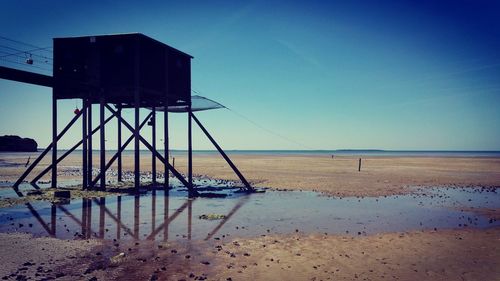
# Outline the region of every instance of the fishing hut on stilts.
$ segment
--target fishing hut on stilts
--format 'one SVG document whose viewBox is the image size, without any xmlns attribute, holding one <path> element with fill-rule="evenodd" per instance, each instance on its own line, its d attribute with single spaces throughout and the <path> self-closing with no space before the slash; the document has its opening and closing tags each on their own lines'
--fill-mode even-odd
<svg viewBox="0 0 500 281">
<path fill-rule="evenodd" d="M 0 66 L 0 78 L 44 86 L 52 88 L 52 142 L 27 169 L 15 183 L 13 187 L 19 196 L 24 196 L 18 188 L 47 154 L 51 154 L 51 163 L 29 182 L 34 188 L 39 189 L 37 182 L 45 175 L 51 171 L 51 188 L 58 188 L 58 164 L 76 149 L 82 147 L 82 189 L 106 190 L 106 171 L 117 161 L 117 181 L 123 181 L 122 153 L 132 142 L 134 149 L 134 186 L 137 191 L 141 187 L 140 168 L 140 144 L 144 145 L 152 154 L 152 184 L 157 184 L 157 159 L 164 165 L 163 188 L 169 188 L 169 172 L 188 188 L 189 197 L 197 196 L 198 192 L 193 184 L 192 120 L 198 125 L 243 183 L 243 189 L 253 191 L 252 187 L 195 115 L 195 111 L 219 108 L 220 104 L 199 96 L 191 96 L 191 56 L 156 40 L 139 33 L 58 38 L 53 39 L 53 77 Z M 187 143 L 188 150 L 187 167 L 187 178 L 174 168 L 169 162 L 169 141 L 168 112 L 178 112 L 187 113 L 188 129 Z M 81 99 L 82 107 L 62 130 L 58 130 L 58 101 L 64 99 Z M 82 125 L 81 139 L 70 149 L 58 156 L 58 142 L 79 119 Z M 106 134 L 110 133 L 105 126 L 113 119 L 117 120 L 117 152 L 106 162 Z M 156 121 L 158 112 L 163 112 L 164 136 L 163 154 L 159 153 L 156 141 Z M 94 178 L 92 172 L 94 165 L 92 135 L 99 133 L 99 148 L 100 154 L 97 174 Z M 149 122 L 152 127 L 152 141 L 150 144 L 141 134 L 141 128 Z M 95 115 L 92 111 L 92 105 L 99 105 L 98 119 L 100 124 L 93 129 L 92 120 Z M 133 110 L 134 118 L 132 123 L 126 120 L 122 113 L 127 110 Z M 123 127 L 133 134 L 126 140 L 121 139 Z M 149 112 L 145 119 L 140 120 L 140 110 L 145 110 Z M 106 111 L 112 115 L 106 118 Z"/>
</svg>

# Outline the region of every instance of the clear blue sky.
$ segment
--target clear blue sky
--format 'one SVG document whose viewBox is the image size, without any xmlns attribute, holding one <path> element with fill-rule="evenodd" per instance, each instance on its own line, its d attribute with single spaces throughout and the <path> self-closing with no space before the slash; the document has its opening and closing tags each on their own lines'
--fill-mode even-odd
<svg viewBox="0 0 500 281">
<path fill-rule="evenodd" d="M 277 137 L 227 110 L 202 111 L 197 115 L 225 149 L 333 149 L 356 148 L 464 150 L 500 150 L 500 3 L 496 1 L 291 1 L 148 1 L 52 1 L 4 0 L 0 13 L 0 35 L 41 46 L 51 46 L 53 37 L 134 32 L 140 32 L 195 56 L 192 65 L 192 88 L 206 96 L 222 103 L 264 127 L 288 139 Z M 41 147 L 50 142 L 51 90 L 0 79 L 0 134 L 15 134 L 36 139 Z M 171 139 L 174 149 L 186 148 L 186 115 L 171 114 Z M 76 101 L 60 101 L 60 129 L 72 116 Z M 61 147 L 69 147 L 81 136 L 78 125 L 61 142 Z M 213 149 L 196 128 L 194 149 Z M 108 129 L 107 142 L 113 148 L 116 138 L 114 122 Z M 160 131 L 158 141 L 164 137 Z M 149 127 L 143 133 L 149 135 Z"/>
</svg>

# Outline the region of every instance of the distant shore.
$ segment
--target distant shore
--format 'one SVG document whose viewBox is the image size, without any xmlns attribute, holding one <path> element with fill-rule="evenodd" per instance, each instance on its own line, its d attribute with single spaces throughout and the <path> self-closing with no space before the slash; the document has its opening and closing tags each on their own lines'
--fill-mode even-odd
<svg viewBox="0 0 500 281">
<path fill-rule="evenodd" d="M 376 156 L 387 157 L 451 157 L 500 157 L 500 151 L 488 150 L 393 150 L 371 149 L 349 149 L 327 150 L 241 150 L 229 149 L 224 151 L 229 155 L 268 155 L 291 156 L 347 156 L 370 157 Z M 217 155 L 220 153 L 216 150 L 193 150 L 193 155 Z M 173 149 L 169 153 L 174 156 L 183 156 L 187 155 L 187 150 Z M 44 150 L 39 148 L 37 152 L 23 153 L 27 155 L 37 155 Z M 20 155 L 19 152 L 0 152 L 0 155 L 8 155 L 11 153 L 14 155 Z M 107 148 L 107 154 L 114 154 L 118 150 L 111 148 Z M 122 155 L 132 155 L 134 150 L 124 150 Z M 150 150 L 142 149 L 139 154 L 150 154 Z M 76 149 L 72 154 L 82 154 L 80 149 Z M 98 156 L 100 152 L 96 148 L 93 153 Z M 68 149 L 59 149 L 61 155 Z M 157 149 L 162 155 L 164 150 Z"/>
</svg>

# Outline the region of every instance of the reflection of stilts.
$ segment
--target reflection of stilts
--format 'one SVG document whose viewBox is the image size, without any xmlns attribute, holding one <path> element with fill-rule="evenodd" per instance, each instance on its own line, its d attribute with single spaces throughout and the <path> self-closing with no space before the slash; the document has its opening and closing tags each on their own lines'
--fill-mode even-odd
<svg viewBox="0 0 500 281">
<path fill-rule="evenodd" d="M 25 204 L 31 213 L 40 224 L 46 231 L 50 236 L 54 237 L 55 235 L 55 234 L 52 230 L 47 224 L 41 217 L 31 204 L 32 203 L 27 203 Z"/>
<path fill-rule="evenodd" d="M 100 212 L 99 221 L 99 238 L 104 238 L 105 226 L 105 202 L 106 202 L 104 197 L 101 197 L 99 201 L 99 208 Z"/>
<path fill-rule="evenodd" d="M 52 204 L 51 209 L 51 232 L 54 237 L 56 236 L 56 219 L 57 209 L 55 204 Z"/>
<path fill-rule="evenodd" d="M 190 200 L 188 199 L 180 208 L 176 210 L 176 211 L 172 216 L 168 217 L 168 212 L 164 217 L 164 222 L 154 230 L 151 234 L 147 236 L 147 239 L 154 240 L 157 235 L 159 234 L 162 229 L 167 232 L 168 232 L 168 225 L 174 220 L 188 207 Z"/>
<path fill-rule="evenodd" d="M 165 223 L 166 222 L 169 216 L 169 194 L 168 196 L 169 190 L 167 189 L 169 188 L 165 189 L 164 202 L 164 221 Z M 164 227 L 163 226 L 164 231 L 163 238 L 164 241 L 168 241 L 168 237 L 169 227 L 168 229 L 169 224 L 167 223 L 166 225 L 164 222 Z M 168 172 L 167 173 L 168 175 Z"/>
<path fill-rule="evenodd" d="M 140 215 L 140 197 L 137 195 L 135 195 L 134 198 L 134 237 L 135 239 L 139 239 L 139 233 Z"/>
<path fill-rule="evenodd" d="M 117 199 L 117 225 L 116 232 L 117 230 L 116 238 L 118 241 L 121 237 L 121 196 L 118 196 Z"/>
<path fill-rule="evenodd" d="M 188 200 L 188 237 L 187 235 L 188 240 L 191 240 L 192 228 L 192 200 Z"/>
<path fill-rule="evenodd" d="M 156 220 L 156 191 L 157 190 L 153 189 L 152 194 L 152 201 L 151 205 L 152 209 L 151 211 L 152 215 L 151 222 L 152 232 L 155 228 Z"/>
<path fill-rule="evenodd" d="M 121 196 L 117 196 L 117 212 L 116 217 L 106 206 L 106 198 L 102 197 L 98 199 L 82 199 L 81 220 L 80 220 L 68 210 L 64 206 L 52 204 L 51 209 L 51 221 L 48 225 L 30 203 L 25 203 L 31 213 L 50 236 L 56 237 L 56 221 L 57 209 L 61 210 L 64 214 L 81 227 L 82 238 L 86 239 L 91 238 L 94 233 L 92 229 L 92 201 L 99 206 L 99 227 L 97 237 L 105 238 L 106 227 L 105 227 L 106 215 L 116 224 L 116 239 L 121 239 L 122 228 L 126 234 L 137 240 L 140 240 L 140 196 L 136 195 L 134 198 L 134 225 L 133 230 L 123 224 L 121 215 L 122 209 L 122 200 Z M 187 209 L 187 239 L 192 240 L 193 208 L 193 204 L 196 199 L 194 198 L 187 199 L 172 215 L 169 215 L 169 197 L 167 191 L 164 196 L 164 210 L 163 223 L 156 227 L 156 192 L 153 193 L 152 200 L 151 232 L 145 239 L 154 240 L 159 233 L 163 230 L 163 240 L 168 242 L 169 234 L 169 224 Z M 249 196 L 243 196 L 219 224 L 206 236 L 205 240 L 211 239 L 232 217 L 248 200 Z"/>
<path fill-rule="evenodd" d="M 87 210 L 87 221 L 84 223 L 86 223 L 87 235 L 85 238 L 90 238 L 93 232 L 92 231 L 92 200 L 90 199 L 85 199 L 88 201 Z"/>
<path fill-rule="evenodd" d="M 214 229 L 210 232 L 209 233 L 205 239 L 206 240 L 208 240 L 213 237 L 231 217 L 247 202 L 249 198 L 248 196 L 245 196 L 240 199 L 240 200 L 233 208 L 224 218 Z"/>
<path fill-rule="evenodd" d="M 121 222 L 121 206 L 119 209 L 120 211 L 118 215 L 119 215 L 120 219 L 116 216 L 112 214 L 106 206 L 103 206 L 104 213 L 116 223 L 118 228 L 123 228 L 128 235 L 130 235 L 135 238 L 135 236 L 130 229 Z M 97 205 L 98 203 L 97 199 L 93 199 L 95 203 L 96 201 Z"/>
<path fill-rule="evenodd" d="M 86 237 L 86 233 L 87 229 L 85 224 L 87 220 L 87 208 L 88 200 L 84 198 L 82 198 L 82 219 L 80 223 L 79 224 L 81 227 L 81 232 L 84 237 Z"/>
</svg>

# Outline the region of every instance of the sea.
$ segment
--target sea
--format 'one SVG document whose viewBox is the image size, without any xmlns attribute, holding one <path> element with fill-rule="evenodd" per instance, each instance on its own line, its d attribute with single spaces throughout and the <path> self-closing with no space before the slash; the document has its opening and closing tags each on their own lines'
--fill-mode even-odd
<svg viewBox="0 0 500 281">
<path fill-rule="evenodd" d="M 342 156 L 365 157 L 488 157 L 493 158 L 500 157 L 500 151 L 482 151 L 462 150 L 458 151 L 450 150 L 389 150 L 367 149 L 341 149 L 339 150 L 224 150 L 229 155 L 278 155 L 283 156 L 292 155 L 305 156 L 309 155 L 316 156 Z M 28 156 L 35 156 L 44 150 L 40 148 L 37 153 L 33 152 L 0 152 L 0 157 L 19 156 L 25 155 Z M 193 150 L 193 155 L 218 155 L 218 150 Z M 174 157 L 187 155 L 187 150 L 171 150 L 170 155 Z M 117 150 L 110 149 L 106 150 L 106 155 L 113 155 Z M 122 155 L 133 155 L 133 150 L 124 150 Z M 62 149 L 57 151 L 59 155 L 64 154 L 67 150 Z M 141 154 L 151 153 L 148 150 L 141 150 Z M 81 150 L 75 150 L 72 154 L 81 153 Z M 93 152 L 98 155 L 99 151 L 96 147 Z M 159 153 L 163 154 L 163 150 L 159 149 Z"/>
</svg>

